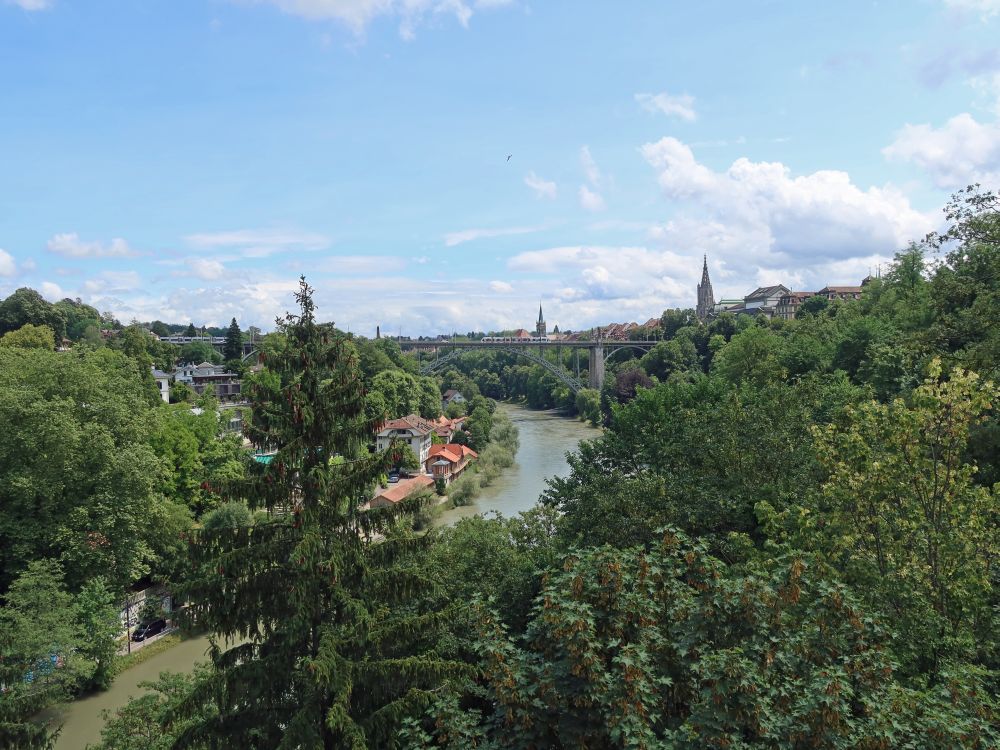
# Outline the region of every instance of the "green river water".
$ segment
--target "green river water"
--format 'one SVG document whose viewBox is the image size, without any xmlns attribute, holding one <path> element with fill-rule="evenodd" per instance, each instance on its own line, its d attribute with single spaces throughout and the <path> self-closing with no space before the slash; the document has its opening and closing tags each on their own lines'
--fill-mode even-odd
<svg viewBox="0 0 1000 750">
<path fill-rule="evenodd" d="M 457 508 L 442 514 L 441 523 L 452 524 L 467 516 L 495 511 L 507 516 L 515 515 L 532 507 L 545 487 L 545 478 L 556 475 L 564 475 L 569 471 L 564 454 L 575 449 L 581 439 L 594 439 L 600 434 L 598 430 L 551 412 L 538 412 L 502 403 L 499 408 L 505 411 L 519 429 L 520 443 L 516 464 L 482 492 L 473 505 Z M 52 712 L 56 723 L 62 723 L 62 731 L 55 750 L 82 750 L 89 743 L 99 742 L 104 710 L 113 711 L 122 706 L 132 697 L 144 693 L 138 683 L 154 680 L 161 671 L 189 671 L 197 661 L 207 661 L 208 637 L 204 636 L 188 640 L 122 673 L 109 690 L 60 707 Z"/>
</svg>

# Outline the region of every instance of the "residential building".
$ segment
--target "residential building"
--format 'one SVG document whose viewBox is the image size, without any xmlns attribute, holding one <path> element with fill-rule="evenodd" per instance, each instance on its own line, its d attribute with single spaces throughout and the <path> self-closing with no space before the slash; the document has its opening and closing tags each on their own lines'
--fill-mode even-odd
<svg viewBox="0 0 1000 750">
<path fill-rule="evenodd" d="M 467 400 L 460 391 L 453 389 L 447 389 L 442 398 L 442 409 L 453 403 L 463 403 Z"/>
<path fill-rule="evenodd" d="M 241 401 L 241 380 L 238 374 L 226 371 L 225 367 L 220 365 L 214 365 L 208 362 L 203 362 L 199 364 L 188 363 L 179 365 L 174 376 L 175 381 L 185 383 L 192 387 L 200 397 L 208 388 L 219 401 Z"/>
<path fill-rule="evenodd" d="M 378 434 L 376 444 L 379 451 L 386 450 L 394 440 L 406 443 L 413 451 L 418 460 L 419 466 L 424 466 L 430 453 L 435 425 L 414 414 L 402 418 L 391 420 L 385 423 L 382 429 Z"/>
<path fill-rule="evenodd" d="M 390 484 L 388 488 L 379 491 L 371 502 L 370 507 L 374 508 L 395 505 L 419 491 L 432 488 L 434 484 L 433 477 L 423 474 L 416 477 L 402 479 L 396 483 Z"/>
<path fill-rule="evenodd" d="M 760 287 L 743 298 L 743 310 L 732 309 L 731 312 L 742 312 L 753 315 L 764 315 L 768 317 L 773 316 L 776 308 L 782 297 L 790 293 L 789 289 L 780 284 L 775 286 Z"/>
<path fill-rule="evenodd" d="M 861 298 L 863 286 L 827 286 L 817 292 L 818 295 L 824 296 L 829 300 L 856 300 Z"/>
<path fill-rule="evenodd" d="M 705 321 L 714 310 L 715 304 L 714 295 L 707 266 L 707 254 L 703 258 L 703 269 L 701 281 L 697 286 L 697 293 L 696 316 L 701 321 Z"/>
<path fill-rule="evenodd" d="M 794 319 L 796 313 L 800 305 L 808 298 L 816 295 L 816 292 L 800 291 L 793 291 L 781 297 L 775 310 L 775 316 L 787 320 Z"/>
<path fill-rule="evenodd" d="M 161 398 L 165 403 L 169 403 L 170 375 L 153 367 L 152 370 L 153 377 L 157 384 Z"/>
<path fill-rule="evenodd" d="M 454 433 L 460 429 L 465 420 L 465 417 L 450 419 L 443 415 L 433 422 L 435 426 L 434 431 L 438 438 L 445 443 L 449 443 Z"/>
<path fill-rule="evenodd" d="M 735 313 L 744 309 L 744 304 L 743 299 L 739 298 L 721 299 L 713 305 L 713 315 L 717 315 L 723 312 L 731 312 Z"/>
<path fill-rule="evenodd" d="M 478 454 L 469 447 L 457 444 L 433 445 L 425 465 L 427 472 L 431 474 L 435 480 L 440 478 L 449 483 L 460 476 L 472 461 L 478 459 Z"/>
</svg>

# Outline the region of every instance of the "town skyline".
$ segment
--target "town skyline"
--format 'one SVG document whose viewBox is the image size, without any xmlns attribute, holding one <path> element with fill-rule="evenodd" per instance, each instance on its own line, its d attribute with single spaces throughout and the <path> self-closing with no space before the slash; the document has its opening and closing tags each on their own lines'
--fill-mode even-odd
<svg viewBox="0 0 1000 750">
<path fill-rule="evenodd" d="M 644 321 L 665 309 L 690 306 L 706 253 L 717 298 L 739 297 L 758 286 L 781 284 L 797 290 L 857 282 L 940 224 L 948 194 L 973 181 L 992 188 L 1000 175 L 1000 60 L 998 0 L 926 0 L 920 3 L 855 3 L 803 13 L 787 1 L 760 10 L 721 3 L 679 9 L 640 4 L 626 13 L 599 4 L 534 6 L 520 0 L 343 2 L 320 0 L 193 3 L 182 12 L 161 0 L 132 8 L 99 1 L 82 7 L 60 0 L 0 1 L 0 41 L 11 63 L 0 69 L 8 110 L 0 146 L 0 298 L 29 285 L 51 301 L 69 296 L 128 319 L 226 325 L 231 317 L 266 330 L 289 308 L 300 272 L 315 286 L 322 315 L 357 333 L 504 330 L 543 299 L 550 323 L 577 330 L 615 320 Z M 601 38 L 615 42 L 581 46 L 573 40 Z M 937 43 L 946 27 L 950 46 Z"/>
</svg>

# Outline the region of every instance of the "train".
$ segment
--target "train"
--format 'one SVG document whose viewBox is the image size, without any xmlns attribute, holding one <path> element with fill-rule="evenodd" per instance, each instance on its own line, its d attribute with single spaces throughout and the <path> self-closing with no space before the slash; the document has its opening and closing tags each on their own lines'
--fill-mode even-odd
<svg viewBox="0 0 1000 750">
<path fill-rule="evenodd" d="M 551 340 L 546 336 L 527 336 L 523 337 L 501 336 L 485 336 L 480 340 L 484 343 L 543 343 Z"/>
</svg>

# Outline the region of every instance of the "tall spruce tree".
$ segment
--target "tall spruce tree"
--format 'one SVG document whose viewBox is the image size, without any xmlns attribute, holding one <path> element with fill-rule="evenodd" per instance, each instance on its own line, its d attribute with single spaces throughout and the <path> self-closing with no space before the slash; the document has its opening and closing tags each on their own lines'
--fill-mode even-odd
<svg viewBox="0 0 1000 750">
<path fill-rule="evenodd" d="M 242 333 L 238 324 L 234 316 L 232 319 L 227 331 L 223 352 L 226 360 L 238 360 L 242 358 L 243 348 Z"/>
<path fill-rule="evenodd" d="M 226 651 L 212 648 L 213 674 L 181 705 L 180 714 L 211 717 L 188 726 L 175 747 L 305 748 L 392 748 L 400 721 L 428 703 L 432 689 L 465 671 L 462 665 L 436 658 L 432 651 L 444 612 L 421 613 L 411 597 L 425 577 L 407 567 L 407 550 L 415 540 L 397 531 L 397 518 L 414 507 L 367 510 L 362 508 L 369 487 L 392 463 L 394 448 L 369 456 L 366 451 L 379 425 L 365 416 L 365 399 L 353 346 L 344 336 L 315 321 L 312 291 L 302 278 L 296 298 L 301 312 L 277 321 L 285 343 L 265 356 L 265 372 L 252 380 L 248 390 L 254 413 L 244 432 L 256 448 L 276 452 L 269 464 L 255 464 L 248 479 L 219 492 L 273 512 L 274 520 L 244 528 L 203 531 L 190 541 L 195 572 L 185 590 L 194 619 L 220 636 L 246 641 Z M 202 710 L 207 702 L 215 705 L 217 713 Z"/>
</svg>

